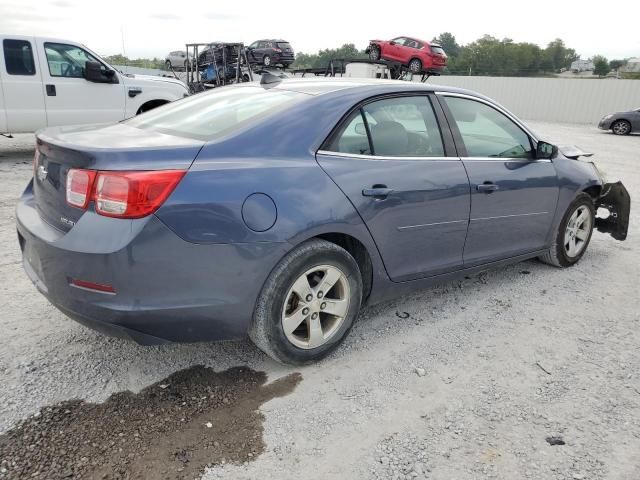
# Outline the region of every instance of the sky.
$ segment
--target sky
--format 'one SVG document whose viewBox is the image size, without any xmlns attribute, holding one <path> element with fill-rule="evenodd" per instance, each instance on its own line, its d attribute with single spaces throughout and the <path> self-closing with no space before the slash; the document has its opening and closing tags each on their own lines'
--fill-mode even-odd
<svg viewBox="0 0 640 480">
<path fill-rule="evenodd" d="M 200 0 L 175 1 L 159 0 L 51 0 L 0 0 L 0 34 L 16 34 L 53 37 L 80 42 L 103 56 L 124 52 L 129 58 L 147 57 L 164 57 L 169 51 L 183 49 L 185 43 L 222 41 L 250 43 L 260 38 L 283 38 L 291 43 L 295 51 L 310 53 L 351 43 L 364 50 L 370 39 L 388 39 L 403 35 L 429 40 L 445 30 L 453 33 L 459 43 L 466 44 L 486 34 L 502 39 L 506 37 L 518 42 L 526 41 L 544 46 L 559 36 L 584 59 L 599 54 L 612 58 L 640 57 L 640 1 L 625 2 L 623 9 L 609 8 L 606 3 L 569 0 L 541 0 L 520 4 L 516 1 L 474 0 L 443 1 L 407 0 L 403 2 L 331 0 L 308 2 L 301 0 L 240 1 Z"/>
</svg>

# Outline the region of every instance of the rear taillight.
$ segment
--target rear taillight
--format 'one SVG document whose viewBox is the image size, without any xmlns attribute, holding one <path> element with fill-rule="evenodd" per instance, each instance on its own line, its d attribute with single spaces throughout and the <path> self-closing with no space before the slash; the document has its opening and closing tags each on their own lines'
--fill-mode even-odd
<svg viewBox="0 0 640 480">
<path fill-rule="evenodd" d="M 86 209 L 91 199 L 91 194 L 96 172 L 91 170 L 75 169 L 70 169 L 67 175 L 66 186 L 66 196 L 67 202 L 71 205 L 79 208 Z"/>
<path fill-rule="evenodd" d="M 279 48 L 274 48 L 273 50 L 276 52 L 281 53 L 283 50 Z"/>
<path fill-rule="evenodd" d="M 106 216 L 120 218 L 140 218 L 154 213 L 162 204 L 176 187 L 186 172 L 182 170 L 115 172 L 71 169 L 68 174 L 67 181 L 67 203 L 80 208 L 87 209 L 90 200 L 94 200 L 96 213 Z M 88 192 L 86 197 L 80 197 L 80 192 L 85 187 L 84 179 L 89 187 L 83 191 Z M 85 202 L 79 203 L 84 198 Z"/>
</svg>

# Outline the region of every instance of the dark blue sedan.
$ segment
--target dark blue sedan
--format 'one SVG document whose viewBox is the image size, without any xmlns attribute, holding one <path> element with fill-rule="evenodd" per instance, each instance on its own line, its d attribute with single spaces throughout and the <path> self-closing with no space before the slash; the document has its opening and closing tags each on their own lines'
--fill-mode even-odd
<svg viewBox="0 0 640 480">
<path fill-rule="evenodd" d="M 557 267 L 573 266 L 586 252 L 594 227 L 622 241 L 627 237 L 630 198 L 622 183 L 606 183 L 595 165 L 580 158 L 583 151 L 547 144 L 504 108 L 474 92 L 409 82 L 263 79 L 264 85 L 248 84 L 222 88 L 181 100 L 116 125 L 49 129 L 38 133 L 33 176 L 17 207 L 17 229 L 26 273 L 49 301 L 73 319 L 105 333 L 129 338 L 144 344 L 241 338 L 248 334 L 259 347 L 279 361 L 296 364 L 314 361 L 331 352 L 347 335 L 362 306 L 491 267 L 537 257 Z M 610 212 L 595 218 L 599 206 Z"/>
</svg>

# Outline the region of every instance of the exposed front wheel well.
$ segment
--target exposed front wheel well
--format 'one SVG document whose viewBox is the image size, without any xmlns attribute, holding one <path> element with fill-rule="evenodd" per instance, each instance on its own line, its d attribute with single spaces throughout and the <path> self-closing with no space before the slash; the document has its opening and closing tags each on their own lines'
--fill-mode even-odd
<svg viewBox="0 0 640 480">
<path fill-rule="evenodd" d="M 588 194 L 594 201 L 598 199 L 600 196 L 602 189 L 602 187 L 597 185 L 593 185 L 584 189 L 583 192 Z"/>
<path fill-rule="evenodd" d="M 372 283 L 373 268 L 371 258 L 365 246 L 356 238 L 346 234 L 340 233 L 326 233 L 316 237 L 335 244 L 346 250 L 356 261 L 359 267 L 362 278 L 363 287 L 362 298 L 364 304 L 368 298 L 371 291 Z"/>
<path fill-rule="evenodd" d="M 141 105 L 136 113 L 137 115 L 148 111 L 165 104 L 170 103 L 166 100 L 152 100 L 146 102 L 142 105 Z"/>
</svg>

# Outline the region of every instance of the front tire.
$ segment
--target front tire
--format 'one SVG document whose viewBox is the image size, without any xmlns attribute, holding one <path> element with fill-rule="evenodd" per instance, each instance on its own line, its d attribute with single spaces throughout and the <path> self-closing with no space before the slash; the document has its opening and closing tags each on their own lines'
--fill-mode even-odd
<svg viewBox="0 0 640 480">
<path fill-rule="evenodd" d="M 172 65 L 170 60 L 166 60 L 165 65 L 165 66 L 167 70 L 171 70 L 172 69 Z"/>
<path fill-rule="evenodd" d="M 371 44 L 369 48 L 369 56 L 370 60 L 375 61 L 379 61 L 381 57 L 381 51 L 379 46 L 374 44 Z"/>
<path fill-rule="evenodd" d="M 631 125 L 628 121 L 624 120 L 619 120 L 615 122 L 614 122 L 611 127 L 612 132 L 617 135 L 626 135 L 630 133 L 631 131 Z"/>
<path fill-rule="evenodd" d="M 258 299 L 249 331 L 249 336 L 256 345 L 275 360 L 287 364 L 300 365 L 318 361 L 334 350 L 348 334 L 359 312 L 363 290 L 360 270 L 354 258 L 344 249 L 327 241 L 316 239 L 303 243 L 284 257 L 268 277 Z"/>
<path fill-rule="evenodd" d="M 572 266 L 580 260 L 586 251 L 591 238 L 595 222 L 595 210 L 592 198 L 587 193 L 581 193 L 576 198 L 569 206 L 559 226 L 552 246 L 547 253 L 538 258 L 543 262 L 560 268 L 564 268 Z"/>
</svg>

